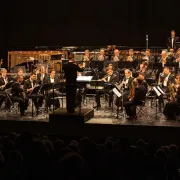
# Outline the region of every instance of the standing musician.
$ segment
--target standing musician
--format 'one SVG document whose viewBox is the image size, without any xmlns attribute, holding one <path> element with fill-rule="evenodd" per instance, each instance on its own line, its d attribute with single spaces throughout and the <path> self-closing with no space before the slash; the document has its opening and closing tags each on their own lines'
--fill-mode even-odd
<svg viewBox="0 0 180 180">
<path fill-rule="evenodd" d="M 4 100 L 5 102 L 5 107 L 7 110 L 10 106 L 10 104 L 9 100 L 6 95 L 5 88 L 7 84 L 9 81 L 8 77 L 7 76 L 7 70 L 5 68 L 1 68 L 1 72 L 0 83 L 0 108 Z"/>
<path fill-rule="evenodd" d="M 47 92 L 45 93 L 47 94 L 46 97 L 46 106 L 50 108 L 53 103 L 54 103 L 55 109 L 60 108 L 60 103 L 58 99 L 54 99 L 54 101 L 53 100 L 53 96 L 56 97 L 58 97 L 59 93 L 58 91 L 54 90 L 54 94 L 53 91 L 52 89 Z M 50 73 L 50 75 L 45 77 L 44 80 L 43 84 L 44 83 L 46 84 L 50 84 L 54 83 L 54 84 L 58 83 L 58 77 L 57 79 L 55 70 L 52 70 Z"/>
<path fill-rule="evenodd" d="M 20 115 L 22 116 L 26 116 L 25 111 L 26 109 L 27 111 L 28 103 L 28 99 L 27 99 L 23 89 L 21 85 L 22 84 L 24 80 L 23 76 L 18 76 L 16 81 L 12 86 L 11 95 L 12 93 L 12 101 L 17 102 L 19 102 L 20 111 Z"/>
<path fill-rule="evenodd" d="M 123 57 L 120 55 L 120 51 L 117 49 L 115 49 L 114 52 L 114 56 L 112 56 L 111 60 L 114 61 L 121 61 Z"/>
<path fill-rule="evenodd" d="M 171 30 L 170 34 L 171 32 L 171 37 L 168 37 L 167 42 L 167 47 L 170 52 L 175 52 L 177 48 L 177 47 L 176 43 L 179 42 L 179 37 L 176 36 L 176 34 L 175 30 Z"/>
<path fill-rule="evenodd" d="M 83 72 L 84 70 L 85 65 L 84 62 L 82 66 L 75 64 L 74 55 L 72 54 L 70 54 L 68 63 L 67 63 L 63 65 L 63 69 L 65 73 L 66 87 L 66 108 L 68 113 L 73 113 L 75 112 L 76 100 L 77 84 L 77 72 Z"/>
<path fill-rule="evenodd" d="M 108 61 L 108 57 L 104 55 L 106 54 L 105 53 L 104 49 L 101 49 L 98 55 L 98 60 L 101 61 Z"/>
<path fill-rule="evenodd" d="M 36 87 L 37 83 L 36 78 L 36 74 L 32 72 L 31 74 L 30 72 L 30 78 L 24 81 L 24 88 L 26 95 L 26 96 L 31 95 L 32 92 L 35 87 Z M 41 108 L 43 101 L 43 99 L 41 98 L 35 99 L 34 97 L 33 102 L 37 110 L 37 113 L 39 108 L 40 106 Z"/>
<path fill-rule="evenodd" d="M 105 93 L 109 94 L 109 106 L 110 108 L 113 101 L 113 91 L 111 89 L 110 85 L 112 85 L 118 82 L 118 77 L 114 72 L 113 74 L 113 70 L 108 67 L 106 69 L 106 74 L 107 74 L 103 79 L 102 77 L 102 81 L 106 82 L 107 83 L 111 83 L 103 88 L 105 89 L 100 90 L 96 90 L 96 103 L 97 105 L 93 108 L 97 108 L 97 109 L 101 108 L 100 97 L 100 95 Z"/>
<path fill-rule="evenodd" d="M 133 120 L 136 116 L 136 106 L 138 105 L 142 105 L 144 100 L 145 100 L 146 96 L 146 89 L 144 85 L 141 83 L 143 82 L 142 79 L 138 78 L 135 79 L 137 80 L 133 80 L 131 89 L 131 93 L 129 94 L 131 94 L 129 102 L 125 103 L 124 107 L 125 105 L 126 114 L 129 116 L 125 119 Z"/>
</svg>

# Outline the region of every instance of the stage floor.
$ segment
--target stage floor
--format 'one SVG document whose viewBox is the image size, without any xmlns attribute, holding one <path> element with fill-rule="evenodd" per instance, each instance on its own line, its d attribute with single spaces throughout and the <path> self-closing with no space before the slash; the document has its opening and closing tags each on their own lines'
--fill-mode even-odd
<svg viewBox="0 0 180 180">
<path fill-rule="evenodd" d="M 140 114 L 137 118 L 137 120 L 132 121 L 126 120 L 125 116 L 123 116 L 123 112 L 121 110 L 120 112 L 117 119 L 116 108 L 115 106 L 114 109 L 107 109 L 105 103 L 106 102 L 102 103 L 102 108 L 99 110 L 94 110 L 94 117 L 85 123 L 88 124 L 104 124 L 125 125 L 131 125 L 160 126 L 171 126 L 180 127 L 180 121 L 167 121 L 163 114 L 158 112 L 156 117 L 156 108 L 154 103 L 151 108 L 150 103 L 151 102 L 147 102 L 145 108 L 144 108 L 147 112 L 147 114 Z M 27 121 L 50 122 L 49 121 L 49 114 L 44 112 L 44 108 L 42 108 L 42 113 L 41 113 L 37 116 L 34 115 L 32 118 L 32 111 L 31 102 L 30 105 L 27 111 L 27 116 L 21 117 L 20 118 L 19 112 L 6 112 L 2 110 L 0 112 L 0 120 Z M 92 109 L 94 105 L 94 101 L 92 99 L 88 99 L 88 101 L 86 104 L 82 103 L 82 108 L 85 108 Z M 63 104 L 63 107 L 65 107 L 65 104 Z M 78 112 L 78 107 L 77 110 Z"/>
</svg>

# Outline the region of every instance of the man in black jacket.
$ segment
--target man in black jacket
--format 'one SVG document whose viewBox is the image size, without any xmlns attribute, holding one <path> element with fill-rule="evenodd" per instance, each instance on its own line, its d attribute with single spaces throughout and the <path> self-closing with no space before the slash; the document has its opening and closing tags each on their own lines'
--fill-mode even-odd
<svg viewBox="0 0 180 180">
<path fill-rule="evenodd" d="M 176 36 L 176 34 L 175 30 L 171 30 L 171 37 L 168 37 L 167 42 L 167 46 L 169 51 L 171 52 L 175 52 L 177 50 L 177 46 L 176 43 L 179 42 L 179 37 Z"/>
<path fill-rule="evenodd" d="M 12 86 L 11 95 L 12 93 L 12 101 L 19 102 L 21 116 L 25 116 L 26 114 L 25 115 L 25 111 L 27 108 L 28 104 L 28 100 L 25 95 L 24 92 L 23 88 L 21 87 L 21 83 L 22 84 L 24 80 L 23 76 L 19 76 L 18 75 L 17 80 Z"/>
<path fill-rule="evenodd" d="M 74 113 L 75 111 L 76 94 L 77 88 L 77 72 L 82 72 L 84 71 L 84 67 L 80 67 L 79 66 L 75 64 L 74 57 L 73 55 L 69 55 L 69 59 L 68 63 L 67 63 L 63 65 L 63 69 L 65 74 L 66 84 L 66 108 L 68 113 Z M 84 66 L 84 64 L 82 65 Z"/>
</svg>

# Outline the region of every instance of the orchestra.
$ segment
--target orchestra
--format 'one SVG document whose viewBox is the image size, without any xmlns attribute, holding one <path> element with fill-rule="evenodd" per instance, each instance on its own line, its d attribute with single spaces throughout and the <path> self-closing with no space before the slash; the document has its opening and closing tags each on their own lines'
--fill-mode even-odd
<svg viewBox="0 0 180 180">
<path fill-rule="evenodd" d="M 76 104 L 76 99 L 82 99 L 77 96 L 81 96 L 80 89 L 81 87 L 76 80 L 77 76 L 93 76 L 92 81 L 97 83 L 102 82 L 102 88 L 98 87 L 94 88 L 94 95 L 95 104 L 94 108 L 98 110 L 102 108 L 101 100 L 104 94 L 108 100 L 108 107 L 111 108 L 113 104 L 122 110 L 125 109 L 127 119 L 134 119 L 136 116 L 136 107 L 140 105 L 145 101 L 149 90 L 154 86 L 159 86 L 165 94 L 157 97 L 159 109 L 160 113 L 163 104 L 163 113 L 167 119 L 176 119 L 179 114 L 180 100 L 180 77 L 179 73 L 180 65 L 180 50 L 176 43 L 179 42 L 179 38 L 175 36 L 175 32 L 173 29 L 170 36 L 167 41 L 167 49 L 162 49 L 161 54 L 152 54 L 151 49 L 147 49 L 142 53 L 137 52 L 130 48 L 125 55 L 116 46 L 100 49 L 96 56 L 92 55 L 90 50 L 86 49 L 80 62 L 77 63 L 72 53 L 69 56 L 68 62 L 62 65 L 62 72 L 58 72 L 53 68 L 48 71 L 45 66 L 39 66 L 39 69 L 30 73 L 29 77 L 26 76 L 25 71 L 21 67 L 17 69 L 17 74 L 13 77 L 9 77 L 6 69 L 1 68 L 0 87 L 0 108 L 4 101 L 6 110 L 10 109 L 11 104 L 7 97 L 6 90 L 7 88 L 11 88 L 11 102 L 19 102 L 20 115 L 25 117 L 29 102 L 29 97 L 36 86 L 41 86 L 39 93 L 44 95 L 40 98 L 32 100 L 37 110 L 45 104 L 45 107 L 50 111 L 52 104 L 55 110 L 56 109 L 60 108 L 60 102 L 58 98 L 63 88 L 57 88 L 53 89 L 53 86 L 44 88 L 46 84 L 56 84 L 60 83 L 65 84 L 66 94 L 67 111 L 71 113 L 75 112 Z M 83 86 L 83 99 L 86 98 L 86 94 L 91 86 L 89 81 Z M 113 88 L 116 88 L 123 95 L 119 97 L 113 92 Z M 151 78 L 156 82 L 150 85 L 147 83 Z"/>
</svg>

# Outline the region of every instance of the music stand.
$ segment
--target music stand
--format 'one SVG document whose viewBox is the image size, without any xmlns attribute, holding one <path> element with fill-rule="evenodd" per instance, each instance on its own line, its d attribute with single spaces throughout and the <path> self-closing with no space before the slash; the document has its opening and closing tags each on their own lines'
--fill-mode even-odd
<svg viewBox="0 0 180 180">
<path fill-rule="evenodd" d="M 46 101 L 48 94 L 48 90 L 53 89 L 53 83 L 45 83 L 43 84 L 42 85 L 40 90 L 46 91 L 45 92 L 45 107 L 48 113 L 48 109 Z"/>
<path fill-rule="evenodd" d="M 95 60 L 97 61 L 91 61 L 90 64 L 90 68 L 93 69 L 97 68 L 99 70 L 97 71 L 102 71 L 104 67 L 104 61 L 99 61 Z"/>
<path fill-rule="evenodd" d="M 55 107 L 54 102 L 55 104 L 54 99 L 55 101 L 54 90 L 57 88 L 64 90 L 63 89 L 64 85 L 65 87 L 65 83 L 64 82 L 60 82 L 58 83 L 52 83 L 53 85 L 53 116 L 54 114 L 54 105 Z M 63 102 L 63 92 L 62 94 L 62 104 Z"/>
<path fill-rule="evenodd" d="M 32 118 L 34 113 L 33 112 L 34 104 L 33 100 L 36 99 L 41 98 L 39 97 L 44 97 L 42 95 L 38 95 L 39 90 L 40 92 L 41 86 L 40 85 L 35 87 L 34 88 L 31 94 L 26 96 L 30 99 L 32 99 Z M 38 112 L 38 109 L 37 110 Z"/>
<path fill-rule="evenodd" d="M 104 64 L 105 69 L 106 68 L 110 65 L 108 64 L 112 64 L 114 72 L 115 71 L 119 70 L 118 69 L 118 62 L 120 61 L 105 61 Z"/>
<path fill-rule="evenodd" d="M 157 120 L 161 118 L 158 116 L 158 109 L 157 111 L 158 107 L 158 98 L 163 95 L 165 94 L 162 89 L 158 86 L 157 85 L 153 87 L 153 91 L 155 92 L 156 96 L 156 111 L 155 116 L 151 119 L 153 119 Z"/>
</svg>

